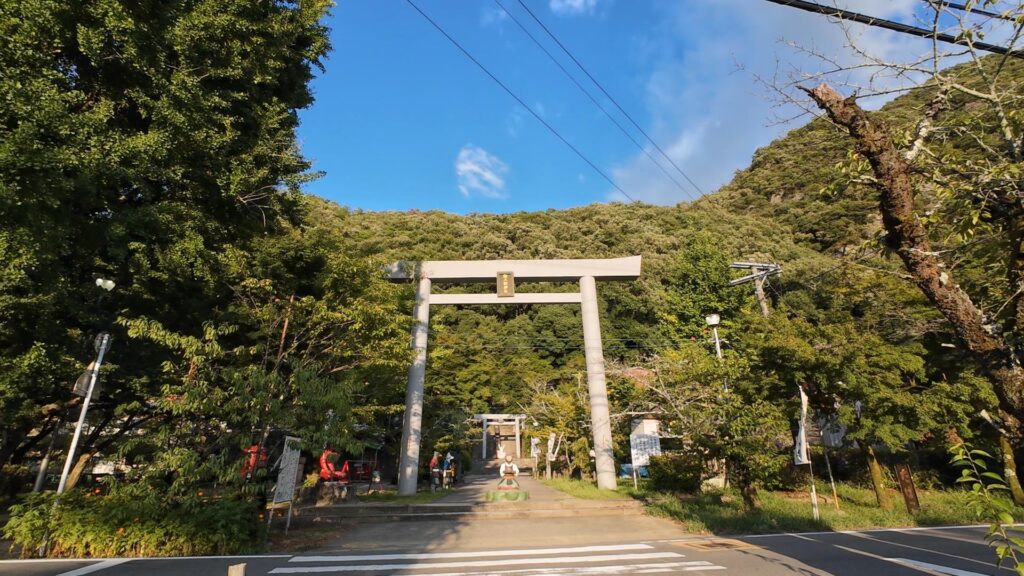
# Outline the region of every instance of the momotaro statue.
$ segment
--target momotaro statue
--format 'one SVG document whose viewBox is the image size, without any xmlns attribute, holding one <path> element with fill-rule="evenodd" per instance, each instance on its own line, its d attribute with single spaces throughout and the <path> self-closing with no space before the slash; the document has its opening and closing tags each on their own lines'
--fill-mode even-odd
<svg viewBox="0 0 1024 576">
<path fill-rule="evenodd" d="M 520 488 L 517 478 L 519 474 L 519 470 L 511 455 L 507 455 L 498 470 L 501 477 L 497 490 L 518 491 Z"/>
</svg>

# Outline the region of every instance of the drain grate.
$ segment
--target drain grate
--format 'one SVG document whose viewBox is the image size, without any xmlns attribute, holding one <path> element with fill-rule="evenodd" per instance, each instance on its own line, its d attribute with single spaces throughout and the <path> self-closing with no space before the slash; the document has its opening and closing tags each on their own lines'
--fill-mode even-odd
<svg viewBox="0 0 1024 576">
<path fill-rule="evenodd" d="M 745 542 L 733 539 L 717 539 L 713 540 L 693 540 L 679 543 L 679 545 L 693 549 L 704 551 L 727 550 L 746 548 L 756 548 L 756 546 Z"/>
</svg>

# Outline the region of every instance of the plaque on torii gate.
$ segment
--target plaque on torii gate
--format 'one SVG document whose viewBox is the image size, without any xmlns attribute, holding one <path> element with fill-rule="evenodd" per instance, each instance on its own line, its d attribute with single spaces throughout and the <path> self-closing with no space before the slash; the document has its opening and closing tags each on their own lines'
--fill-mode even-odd
<svg viewBox="0 0 1024 576">
<path fill-rule="evenodd" d="M 412 332 L 413 364 L 409 367 L 399 474 L 399 495 L 410 495 L 416 492 L 421 436 L 423 397 L 427 355 L 429 311 L 431 305 L 532 304 L 579 304 L 581 308 L 591 421 L 597 473 L 598 488 L 610 490 L 616 489 L 616 469 L 614 460 L 596 288 L 596 280 L 636 280 L 641 272 L 641 256 L 610 259 L 514 260 L 398 262 L 390 266 L 388 272 L 392 281 L 417 280 L 417 288 Z M 495 282 L 496 292 L 491 294 L 431 294 L 432 282 L 456 284 Z M 578 282 L 580 292 L 516 293 L 514 281 L 529 282 Z"/>
</svg>

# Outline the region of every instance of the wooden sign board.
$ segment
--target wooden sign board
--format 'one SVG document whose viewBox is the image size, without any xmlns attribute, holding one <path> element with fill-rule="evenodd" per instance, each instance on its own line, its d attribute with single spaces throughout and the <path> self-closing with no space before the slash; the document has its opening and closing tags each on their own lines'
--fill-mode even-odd
<svg viewBox="0 0 1024 576">
<path fill-rule="evenodd" d="M 511 272 L 497 272 L 497 297 L 513 297 L 515 294 L 515 283 L 514 274 Z"/>
</svg>

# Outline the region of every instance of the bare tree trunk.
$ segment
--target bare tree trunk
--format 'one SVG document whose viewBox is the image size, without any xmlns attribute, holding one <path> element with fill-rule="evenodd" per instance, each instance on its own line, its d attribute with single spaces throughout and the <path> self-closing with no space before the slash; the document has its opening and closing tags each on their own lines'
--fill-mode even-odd
<svg viewBox="0 0 1024 576">
<path fill-rule="evenodd" d="M 741 493 L 744 503 L 748 510 L 763 510 L 763 504 L 760 499 L 756 486 L 750 483 L 745 483 L 741 489 Z"/>
<path fill-rule="evenodd" d="M 1010 489 L 1013 501 L 1018 505 L 1024 505 L 1024 490 L 1022 488 L 1016 472 L 1016 466 L 1013 448 L 1009 438 L 1005 434 L 999 433 L 999 443 L 1003 461 L 1004 475 L 1007 485 Z"/>
<path fill-rule="evenodd" d="M 1010 313 L 1004 326 L 1005 332 L 1012 335 L 1013 340 L 1010 344 L 1019 359 L 1024 355 L 1024 198 L 1021 198 L 1019 209 L 1008 218 L 1010 259 L 1007 271 L 1009 290 L 1013 293 L 1006 304 Z"/>
<path fill-rule="evenodd" d="M 867 159 L 872 168 L 880 194 L 880 209 L 889 245 L 898 255 L 920 289 L 952 326 L 954 332 L 992 381 L 1004 415 L 1015 435 L 1024 416 L 1024 371 L 1009 344 L 991 333 L 987 327 L 983 314 L 954 280 L 951 271 L 944 268 L 931 247 L 926 230 L 914 209 L 915 190 L 908 161 L 899 151 L 886 127 L 879 121 L 870 117 L 855 101 L 854 97 L 845 99 L 828 85 L 823 84 L 813 89 L 804 89 L 835 123 L 845 128 L 854 139 L 856 151 Z"/>
<path fill-rule="evenodd" d="M 86 451 L 79 454 L 69 474 L 66 486 L 67 491 L 74 488 L 84 471 L 89 462 L 95 453 L 91 451 Z"/>
<path fill-rule="evenodd" d="M 878 506 L 885 509 L 889 508 L 891 504 L 888 494 L 885 487 L 881 468 L 874 451 L 870 445 L 867 445 L 864 451 L 868 466 L 873 488 L 875 493 Z"/>
</svg>

